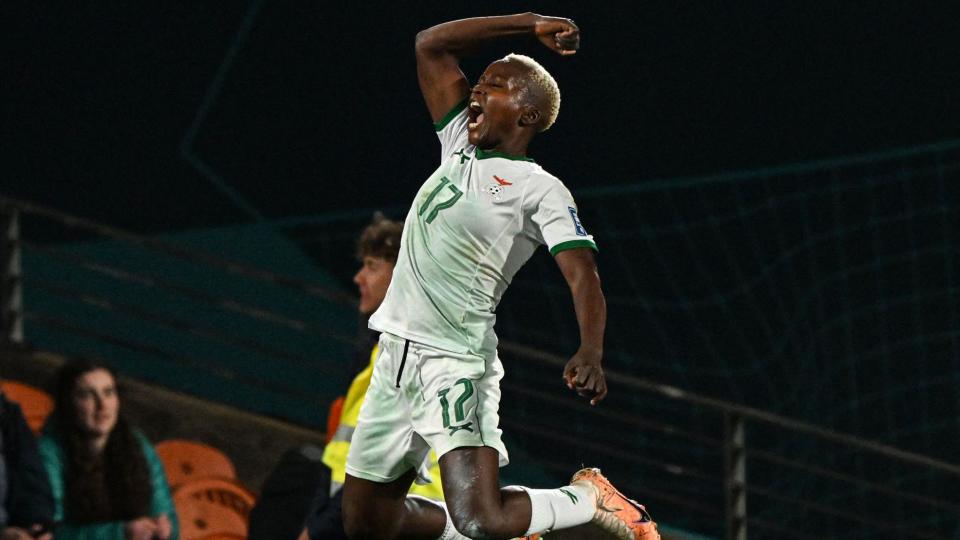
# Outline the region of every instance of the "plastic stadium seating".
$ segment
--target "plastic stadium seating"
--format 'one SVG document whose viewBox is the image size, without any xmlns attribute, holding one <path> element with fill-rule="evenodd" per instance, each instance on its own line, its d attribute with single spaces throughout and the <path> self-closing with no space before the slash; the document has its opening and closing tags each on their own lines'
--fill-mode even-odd
<svg viewBox="0 0 960 540">
<path fill-rule="evenodd" d="M 255 502 L 255 497 L 252 492 L 234 480 L 221 478 L 201 478 L 181 485 L 174 490 L 173 498 L 180 523 L 180 535 L 183 540 L 204 540 L 242 538 L 247 538 L 249 514 Z"/>
<path fill-rule="evenodd" d="M 28 424 L 34 434 L 38 435 L 47 417 L 53 409 L 54 401 L 51 396 L 42 390 L 33 386 L 18 382 L 5 380 L 0 385 L 4 394 L 12 401 L 17 402 L 21 407 Z"/>
<path fill-rule="evenodd" d="M 174 489 L 193 480 L 209 477 L 236 479 L 236 472 L 233 464 L 229 457 L 215 447 L 194 441 L 175 439 L 161 441 L 156 446 L 157 452 L 164 466 L 169 484 Z"/>
</svg>

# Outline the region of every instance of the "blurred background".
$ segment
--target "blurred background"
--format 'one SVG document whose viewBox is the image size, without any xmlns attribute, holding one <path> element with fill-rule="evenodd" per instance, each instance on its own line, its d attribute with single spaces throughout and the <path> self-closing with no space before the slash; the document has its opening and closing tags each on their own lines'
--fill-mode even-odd
<svg viewBox="0 0 960 540">
<path fill-rule="evenodd" d="M 5 65 L 0 184 L 11 261 L 16 251 L 18 295 L 4 294 L 19 313 L 17 343 L 33 351 L 102 357 L 136 380 L 298 426 L 323 430 L 329 402 L 346 388 L 363 330 L 355 309 L 353 243 L 376 209 L 401 220 L 417 187 L 437 165 L 439 147 L 417 86 L 412 42 L 418 30 L 450 19 L 528 10 L 575 19 L 582 32 L 582 50 L 571 59 L 554 56 L 530 38 L 499 43 L 463 66 L 472 81 L 491 60 L 515 50 L 535 57 L 555 74 L 563 103 L 556 126 L 534 142 L 529 154 L 573 191 L 584 225 L 599 241 L 598 260 L 609 309 L 605 366 L 612 373 L 609 399 L 594 411 L 565 393 L 558 366 L 579 344 L 576 323 L 564 281 L 544 250 L 520 272 L 497 313 L 506 375 L 502 414 L 513 461 L 504 478 L 538 484 L 562 482 L 583 463 L 601 466 L 676 535 L 734 539 L 748 525 L 751 538 L 864 538 L 892 526 L 901 537 L 960 538 L 960 500 L 955 489 L 960 451 L 960 134 L 958 23 L 946 3 L 660 2 L 626 5 L 574 2 L 444 2 L 332 4 L 254 0 L 241 2 L 85 3 L 56 6 L 20 1 L 0 6 Z"/>
</svg>

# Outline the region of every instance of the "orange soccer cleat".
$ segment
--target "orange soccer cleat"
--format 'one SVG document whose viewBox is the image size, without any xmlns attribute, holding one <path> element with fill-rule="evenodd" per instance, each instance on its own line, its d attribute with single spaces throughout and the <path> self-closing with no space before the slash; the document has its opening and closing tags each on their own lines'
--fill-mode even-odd
<svg viewBox="0 0 960 540">
<path fill-rule="evenodd" d="M 598 468 L 585 468 L 575 473 L 571 480 L 571 484 L 585 484 L 593 487 L 597 493 L 596 511 L 592 520 L 595 525 L 622 540 L 659 540 L 660 536 L 657 530 L 657 526 L 643 505 L 626 497 L 614 487 L 601 473 Z"/>
</svg>

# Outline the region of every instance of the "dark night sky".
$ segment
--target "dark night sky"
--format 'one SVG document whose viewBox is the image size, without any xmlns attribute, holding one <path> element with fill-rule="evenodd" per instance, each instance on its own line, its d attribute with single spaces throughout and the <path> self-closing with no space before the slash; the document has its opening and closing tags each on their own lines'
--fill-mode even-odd
<svg viewBox="0 0 960 540">
<path fill-rule="evenodd" d="M 219 182 L 260 215 L 271 218 L 404 204 L 435 164 L 437 147 L 416 83 L 412 45 L 417 30 L 452 18 L 517 11 L 513 2 L 357 4 L 338 10 L 319 2 L 101 2 L 57 6 L 22 1 L 3 5 L 6 91 L 2 126 L 3 192 L 125 227 L 154 231 L 233 223 L 252 218 L 215 185 Z M 742 169 L 926 143 L 957 136 L 960 105 L 953 96 L 960 83 L 957 53 L 958 21 L 944 8 L 921 8 L 916 2 L 670 2 L 646 3 L 531 2 L 530 10 L 574 18 L 583 30 L 582 52 L 569 60 L 556 57 L 531 39 L 508 42 L 465 64 L 471 78 L 489 61 L 511 50 L 533 54 L 554 73 L 564 94 L 557 127 L 534 143 L 530 153 L 573 189 Z"/>
</svg>

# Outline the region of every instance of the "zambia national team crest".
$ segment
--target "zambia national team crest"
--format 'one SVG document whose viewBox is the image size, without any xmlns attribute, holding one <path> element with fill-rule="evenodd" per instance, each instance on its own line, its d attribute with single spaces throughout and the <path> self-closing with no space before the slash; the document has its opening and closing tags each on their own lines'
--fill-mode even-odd
<svg viewBox="0 0 960 540">
<path fill-rule="evenodd" d="M 496 202 L 502 201 L 503 196 L 507 187 L 513 185 L 513 183 L 496 175 L 493 175 L 493 179 L 497 182 L 494 184 L 490 184 L 484 190 L 491 195 L 492 199 Z"/>
</svg>

